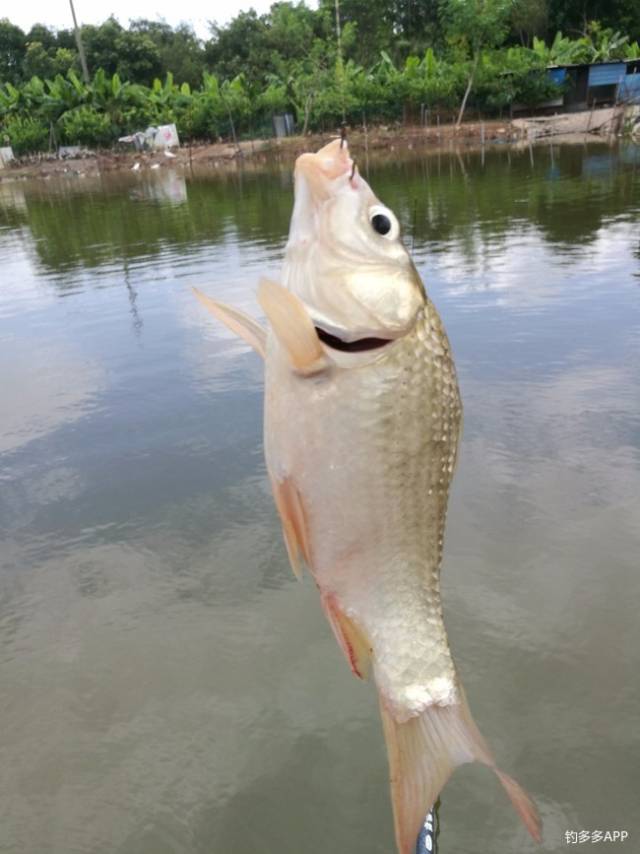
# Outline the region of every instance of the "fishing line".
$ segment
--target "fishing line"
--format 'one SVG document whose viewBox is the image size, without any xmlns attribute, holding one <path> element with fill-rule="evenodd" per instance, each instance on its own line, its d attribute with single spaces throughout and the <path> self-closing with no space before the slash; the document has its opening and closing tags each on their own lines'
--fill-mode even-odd
<svg viewBox="0 0 640 854">
<path fill-rule="evenodd" d="M 417 221 L 417 197 L 414 197 L 413 211 L 412 222 L 412 228 L 411 251 L 412 256 L 414 252 L 415 242 L 415 236 Z"/>
</svg>

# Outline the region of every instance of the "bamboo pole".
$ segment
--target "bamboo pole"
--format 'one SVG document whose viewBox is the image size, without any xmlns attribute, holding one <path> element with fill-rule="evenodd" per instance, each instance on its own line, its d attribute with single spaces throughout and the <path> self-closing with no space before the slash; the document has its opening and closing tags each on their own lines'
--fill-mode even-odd
<svg viewBox="0 0 640 854">
<path fill-rule="evenodd" d="M 74 7 L 73 0 L 69 0 L 73 21 L 75 38 L 78 49 L 84 82 L 88 85 L 90 81 L 89 73 L 80 30 L 78 26 Z"/>
</svg>

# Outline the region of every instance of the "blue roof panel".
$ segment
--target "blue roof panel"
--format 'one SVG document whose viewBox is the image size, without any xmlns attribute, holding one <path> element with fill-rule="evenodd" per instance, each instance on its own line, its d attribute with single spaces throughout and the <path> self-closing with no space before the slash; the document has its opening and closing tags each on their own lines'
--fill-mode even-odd
<svg viewBox="0 0 640 854">
<path fill-rule="evenodd" d="M 626 74 L 626 65 L 623 61 L 618 63 L 609 63 L 590 66 L 588 86 L 616 85 L 619 84 Z"/>
</svg>

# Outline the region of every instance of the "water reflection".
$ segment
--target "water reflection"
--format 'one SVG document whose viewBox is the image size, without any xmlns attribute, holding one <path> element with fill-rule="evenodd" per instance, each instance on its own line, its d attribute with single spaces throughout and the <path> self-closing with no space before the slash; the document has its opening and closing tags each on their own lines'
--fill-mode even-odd
<svg viewBox="0 0 640 854">
<path fill-rule="evenodd" d="M 137 305 L 138 295 L 137 291 L 132 283 L 130 271 L 128 263 L 124 261 L 124 279 L 127 290 L 134 333 L 138 338 L 141 334 L 144 323 Z"/>
<path fill-rule="evenodd" d="M 192 283 L 258 316 L 255 289 L 259 275 L 277 277 L 290 214 L 291 180 L 288 171 L 196 178 L 158 174 L 0 185 L 0 359 L 3 366 L 0 455 L 0 676 L 4 698 L 0 719 L 0 846 L 1 850 L 138 854 L 266 851 L 367 854 L 393 851 L 384 752 L 373 692 L 352 679 L 322 618 L 313 585 L 292 580 L 269 490 L 261 450 L 262 367 L 257 357 L 215 324 L 190 295 Z M 398 212 L 427 286 L 444 317 L 454 347 L 465 404 L 465 434 L 451 508 L 443 579 L 446 617 L 452 644 L 480 726 L 507 768 L 533 791 L 547 823 L 545 850 L 560 850 L 566 828 L 622 827 L 639 834 L 636 816 L 640 635 L 634 604 L 640 594 L 636 552 L 640 530 L 640 331 L 637 224 L 640 198 L 637 146 L 543 146 L 528 149 L 446 153 L 370 166 L 374 190 Z M 534 851 L 488 772 L 468 767 L 456 774 L 442 798 L 440 851 Z"/>
<path fill-rule="evenodd" d="M 139 183 L 131 192 L 131 199 L 144 199 L 157 202 L 164 205 L 180 205 L 187 202 L 187 186 L 185 177 L 171 169 L 165 169 L 156 176 L 150 177 L 144 174 L 138 178 Z"/>
<path fill-rule="evenodd" d="M 290 210 L 291 181 L 288 170 L 192 180 L 167 169 L 154 176 L 123 175 L 72 183 L 67 179 L 29 187 L 2 184 L 2 218 L 11 224 L 28 221 L 40 260 L 49 270 L 64 270 L 74 263 L 93 267 L 111 257 L 142 258 L 171 246 L 189 249 L 198 244 L 223 242 L 230 226 L 239 239 L 279 247 L 286 232 Z M 533 166 L 526 151 L 488 150 L 483 168 L 474 154 L 458 151 L 384 167 L 376 172 L 376 192 L 399 211 L 407 227 L 414 225 L 410 204 L 417 201 L 415 240 L 440 244 L 475 226 L 495 236 L 509 230 L 514 219 L 530 223 L 549 241 L 575 251 L 577 243 L 586 245 L 604 222 L 629 212 L 638 160 L 637 146 L 623 146 L 614 150 L 604 145 L 590 147 L 586 156 L 581 146 L 554 149 L 547 145 L 537 148 Z M 130 205 L 131 198 L 159 203 L 145 206 Z M 474 181 L 458 179 L 471 171 Z M 51 197 L 59 199 L 54 210 Z M 407 198 L 407 182 L 412 192 Z M 66 242 L 60 239 L 66 229 Z"/>
<path fill-rule="evenodd" d="M 1 363 L 12 366 L 3 372 L 2 387 L 3 406 L 0 454 L 12 451 L 65 425 L 76 421 L 86 415 L 96 404 L 105 382 L 105 377 L 99 365 L 86 361 L 74 348 L 63 344 L 44 346 L 32 339 L 26 340 L 16 336 L 6 336 L 0 342 Z"/>
</svg>

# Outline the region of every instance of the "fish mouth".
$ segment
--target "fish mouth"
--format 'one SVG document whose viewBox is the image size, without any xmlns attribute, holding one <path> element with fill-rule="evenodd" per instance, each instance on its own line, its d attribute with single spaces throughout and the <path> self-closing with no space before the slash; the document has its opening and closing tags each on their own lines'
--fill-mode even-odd
<svg viewBox="0 0 640 854">
<path fill-rule="evenodd" d="M 367 337 L 350 341 L 345 341 L 338 337 L 325 331 L 321 327 L 315 326 L 315 330 L 319 340 L 329 348 L 343 352 L 361 352 L 379 349 L 391 343 L 394 339 L 386 339 L 374 337 Z"/>
</svg>

